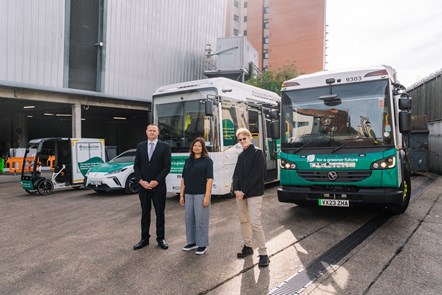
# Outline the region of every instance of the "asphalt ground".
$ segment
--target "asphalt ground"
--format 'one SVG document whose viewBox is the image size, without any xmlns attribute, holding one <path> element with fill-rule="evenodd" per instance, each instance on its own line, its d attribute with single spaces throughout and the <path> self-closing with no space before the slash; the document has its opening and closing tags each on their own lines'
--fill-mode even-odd
<svg viewBox="0 0 442 295">
<path fill-rule="evenodd" d="M 241 236 L 234 199 L 214 199 L 211 207 L 210 244 L 206 254 L 200 256 L 180 250 L 185 243 L 185 229 L 183 221 L 183 211 L 175 196 L 168 196 L 166 211 L 166 238 L 171 248 L 165 251 L 157 247 L 153 236 L 150 246 L 134 252 L 131 247 L 139 240 L 139 223 L 140 211 L 138 197 L 121 193 L 99 194 L 92 191 L 64 189 L 47 196 L 29 195 L 20 187 L 18 175 L 0 175 L 0 294 L 259 294 L 278 293 L 285 282 L 298 275 L 306 268 L 381 213 L 383 210 L 368 208 L 304 208 L 277 202 L 275 186 L 267 188 L 264 200 L 263 221 L 271 262 L 269 268 L 258 268 L 256 254 L 240 260 L 235 257 L 241 246 Z M 412 203 L 404 214 L 392 217 L 335 263 L 329 265 L 316 277 L 307 277 L 306 285 L 297 290 L 287 290 L 292 294 L 442 294 L 442 240 L 441 213 L 442 178 L 436 175 L 426 174 L 412 178 Z"/>
</svg>

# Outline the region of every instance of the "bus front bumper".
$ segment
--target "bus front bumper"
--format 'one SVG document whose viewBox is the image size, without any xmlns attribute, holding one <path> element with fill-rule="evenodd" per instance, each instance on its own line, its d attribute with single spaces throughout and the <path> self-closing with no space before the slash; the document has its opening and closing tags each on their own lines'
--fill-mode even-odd
<svg viewBox="0 0 442 295">
<path fill-rule="evenodd" d="M 304 204 L 306 203 L 317 204 L 319 199 L 330 199 L 349 200 L 350 206 L 363 205 L 385 205 L 402 204 L 403 191 L 398 188 L 358 188 L 357 191 L 337 190 L 329 191 L 331 190 L 313 190 L 308 187 L 299 187 L 287 186 L 285 187 L 279 188 L 277 192 L 279 201 L 282 202 Z"/>
</svg>

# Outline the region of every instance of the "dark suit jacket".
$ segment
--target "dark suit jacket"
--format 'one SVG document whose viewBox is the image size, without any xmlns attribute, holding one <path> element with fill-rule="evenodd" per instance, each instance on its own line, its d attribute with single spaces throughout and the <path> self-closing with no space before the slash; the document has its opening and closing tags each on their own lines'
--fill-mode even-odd
<svg viewBox="0 0 442 295">
<path fill-rule="evenodd" d="M 150 161 L 149 161 L 148 157 L 147 146 L 147 141 L 142 142 L 137 145 L 136 153 L 134 163 L 134 170 L 137 183 L 142 179 L 149 182 L 155 180 L 159 183 L 157 187 L 159 189 L 161 188 L 166 189 L 166 183 L 165 179 L 170 171 L 171 167 L 171 152 L 170 148 L 168 144 L 159 140 L 158 141 Z"/>
</svg>

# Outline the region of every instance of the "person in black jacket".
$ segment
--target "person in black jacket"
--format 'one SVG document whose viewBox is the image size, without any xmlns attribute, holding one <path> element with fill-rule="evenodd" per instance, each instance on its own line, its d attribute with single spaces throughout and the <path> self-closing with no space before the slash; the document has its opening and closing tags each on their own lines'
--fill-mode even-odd
<svg viewBox="0 0 442 295">
<path fill-rule="evenodd" d="M 167 189 L 165 179 L 171 168 L 171 150 L 167 143 L 158 140 L 159 131 L 157 125 L 151 124 L 146 128 L 147 141 L 142 142 L 137 145 L 136 153 L 134 163 L 134 169 L 136 181 L 140 185 L 139 196 L 142 210 L 141 225 L 141 240 L 132 249 L 137 250 L 149 245 L 150 236 L 149 232 L 151 215 L 150 214 L 152 202 L 153 203 L 156 215 L 156 230 L 158 246 L 164 249 L 168 249 L 168 245 L 165 240 L 165 209 Z"/>
<path fill-rule="evenodd" d="M 209 155 L 203 138 L 198 137 L 193 140 L 191 145 L 189 158 L 186 160 L 182 174 L 180 193 L 180 204 L 185 206 L 185 217 L 187 245 L 183 247 L 183 251 L 188 251 L 196 249 L 196 255 L 203 255 L 207 250 L 209 231 L 210 202 L 213 180 L 213 162 Z"/>
<path fill-rule="evenodd" d="M 238 258 L 243 258 L 249 255 L 253 254 L 252 241 L 252 233 L 257 243 L 259 255 L 259 266 L 264 267 L 269 265 L 269 258 L 267 252 L 265 236 L 261 224 L 262 198 L 264 191 L 264 179 L 266 166 L 263 151 L 252 144 L 252 136 L 249 130 L 244 128 L 239 128 L 236 133 L 237 138 L 243 149 L 243 151 L 239 154 L 232 180 L 233 190 L 236 198 L 239 215 L 244 243 L 242 250 L 237 255 Z"/>
</svg>

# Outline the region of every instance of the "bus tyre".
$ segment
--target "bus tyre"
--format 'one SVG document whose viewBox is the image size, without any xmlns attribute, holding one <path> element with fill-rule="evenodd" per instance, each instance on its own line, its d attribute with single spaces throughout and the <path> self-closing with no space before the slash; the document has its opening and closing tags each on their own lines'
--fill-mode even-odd
<svg viewBox="0 0 442 295">
<path fill-rule="evenodd" d="M 411 192 L 411 183 L 410 174 L 407 169 L 403 168 L 402 182 L 400 187 L 401 191 L 403 191 L 402 199 L 402 203 L 400 204 L 395 204 L 390 206 L 389 209 L 390 213 L 396 215 L 404 213 L 409 205 Z"/>
<path fill-rule="evenodd" d="M 53 185 L 51 181 L 47 179 L 43 179 L 45 180 L 40 181 L 37 186 L 37 190 L 40 195 L 48 195 L 52 193 L 53 189 Z"/>
<path fill-rule="evenodd" d="M 139 189 L 139 185 L 136 181 L 135 174 L 130 174 L 126 180 L 124 189 L 126 194 L 133 194 L 138 193 Z"/>
</svg>

